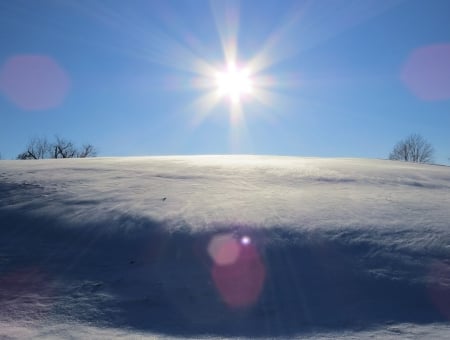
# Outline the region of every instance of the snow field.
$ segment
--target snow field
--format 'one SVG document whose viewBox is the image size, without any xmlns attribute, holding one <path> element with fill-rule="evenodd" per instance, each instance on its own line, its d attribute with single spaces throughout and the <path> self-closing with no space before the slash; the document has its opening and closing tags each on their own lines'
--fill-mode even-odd
<svg viewBox="0 0 450 340">
<path fill-rule="evenodd" d="M 450 303 L 450 171 L 448 167 L 422 165 L 376 160 L 246 156 L 193 156 L 187 157 L 115 158 L 53 161 L 0 161 L 0 335 L 11 337 L 131 337 L 256 338 L 275 337 L 358 338 L 376 335 L 383 338 L 399 336 L 445 338 L 449 333 Z"/>
</svg>

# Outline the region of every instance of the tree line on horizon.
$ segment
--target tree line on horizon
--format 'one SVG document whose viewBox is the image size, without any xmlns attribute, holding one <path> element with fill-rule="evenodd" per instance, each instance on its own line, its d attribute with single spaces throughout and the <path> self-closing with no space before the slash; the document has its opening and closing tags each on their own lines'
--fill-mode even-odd
<svg viewBox="0 0 450 340">
<path fill-rule="evenodd" d="M 97 153 L 96 148 L 91 144 L 84 144 L 80 147 L 77 147 L 72 141 L 55 135 L 55 140 L 50 143 L 46 137 L 33 137 L 28 143 L 24 152 L 21 153 L 15 158 L 21 160 L 43 159 L 76 158 L 96 157 Z"/>
<path fill-rule="evenodd" d="M 17 155 L 16 159 L 22 160 L 39 159 L 77 158 L 95 157 L 98 154 L 96 148 L 91 144 L 84 144 L 78 148 L 72 141 L 55 135 L 55 140 L 50 143 L 46 137 L 33 137 L 28 143 L 25 151 Z M 390 160 L 396 160 L 408 162 L 423 163 L 432 163 L 434 154 L 434 149 L 431 144 L 424 139 L 421 135 L 414 133 L 401 140 L 395 145 L 388 158 Z M 1 152 L 0 157 L 1 160 Z"/>
</svg>

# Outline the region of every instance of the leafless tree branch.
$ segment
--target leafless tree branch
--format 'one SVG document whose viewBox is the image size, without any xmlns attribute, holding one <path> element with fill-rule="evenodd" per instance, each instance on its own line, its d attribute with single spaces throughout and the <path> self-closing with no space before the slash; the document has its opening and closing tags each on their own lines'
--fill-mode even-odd
<svg viewBox="0 0 450 340">
<path fill-rule="evenodd" d="M 45 137 L 33 137 L 29 142 L 27 146 L 26 151 L 18 155 L 16 159 L 42 159 L 50 157 L 51 150 L 51 146 L 48 141 Z"/>
<path fill-rule="evenodd" d="M 433 160 L 434 150 L 430 143 L 427 142 L 421 135 L 417 134 L 412 134 L 405 139 L 398 142 L 394 147 L 393 151 L 390 153 L 389 158 L 391 160 L 400 160 L 409 162 L 426 163 L 431 163 Z"/>
<path fill-rule="evenodd" d="M 97 152 L 94 146 L 90 144 L 84 144 L 79 150 L 72 141 L 56 136 L 54 143 L 49 143 L 46 138 L 36 138 L 31 139 L 27 146 L 26 150 L 18 155 L 17 159 L 25 160 L 29 159 L 60 158 L 75 158 L 96 157 Z"/>
<path fill-rule="evenodd" d="M 97 153 L 97 152 L 94 146 L 90 144 L 83 144 L 83 145 L 80 151 L 78 152 L 77 157 L 82 158 L 91 157 L 95 157 Z"/>
</svg>

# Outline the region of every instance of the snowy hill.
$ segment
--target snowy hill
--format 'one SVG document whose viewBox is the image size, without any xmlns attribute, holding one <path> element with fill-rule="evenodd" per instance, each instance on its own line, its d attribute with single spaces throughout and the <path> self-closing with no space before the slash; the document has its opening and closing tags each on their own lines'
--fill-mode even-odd
<svg viewBox="0 0 450 340">
<path fill-rule="evenodd" d="M 398 337 L 449 338 L 450 332 L 450 167 L 377 160 L 246 156 L 190 156 L 185 157 L 113 158 L 24 161 L 0 161 L 0 337 L 82 338 L 141 337 L 241 338 L 302 337 L 333 338 Z"/>
</svg>

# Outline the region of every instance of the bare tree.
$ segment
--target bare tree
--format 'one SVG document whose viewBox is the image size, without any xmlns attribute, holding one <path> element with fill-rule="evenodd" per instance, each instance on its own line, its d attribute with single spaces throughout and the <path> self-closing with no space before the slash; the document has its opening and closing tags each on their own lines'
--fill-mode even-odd
<svg viewBox="0 0 450 340">
<path fill-rule="evenodd" d="M 97 152 L 95 148 L 92 144 L 83 144 L 81 149 L 78 152 L 77 156 L 78 158 L 95 157 L 97 154 Z"/>
<path fill-rule="evenodd" d="M 21 160 L 30 159 L 40 159 L 49 158 L 51 155 L 51 145 L 45 137 L 33 137 L 29 142 L 25 151 L 17 156 L 17 159 L 23 159 Z"/>
<path fill-rule="evenodd" d="M 434 150 L 430 143 L 427 142 L 421 135 L 417 134 L 412 134 L 405 139 L 398 142 L 394 147 L 393 151 L 390 153 L 389 158 L 391 160 L 400 160 L 409 162 L 426 163 L 431 163 L 433 159 Z"/>
<path fill-rule="evenodd" d="M 74 158 L 77 156 L 77 152 L 76 148 L 72 142 L 66 139 L 56 136 L 56 140 L 54 144 L 52 145 L 53 153 L 53 157 L 51 158 Z"/>
<path fill-rule="evenodd" d="M 56 139 L 54 143 L 49 143 L 46 138 L 35 138 L 31 139 L 27 146 L 26 151 L 18 155 L 17 159 L 25 160 L 29 159 L 60 158 L 76 158 L 95 157 L 97 153 L 95 147 L 90 144 L 84 144 L 79 150 L 72 141 L 56 136 Z"/>
</svg>

